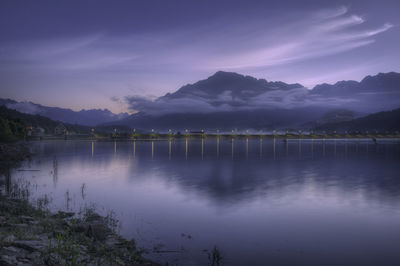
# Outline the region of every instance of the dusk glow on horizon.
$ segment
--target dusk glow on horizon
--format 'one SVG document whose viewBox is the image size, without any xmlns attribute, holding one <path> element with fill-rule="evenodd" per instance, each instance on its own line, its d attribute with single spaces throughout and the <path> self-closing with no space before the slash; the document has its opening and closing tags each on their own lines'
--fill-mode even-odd
<svg viewBox="0 0 400 266">
<path fill-rule="evenodd" d="M 201 1 L 120 1 L 112 4 L 107 1 L 2 1 L 0 5 L 0 80 L 2 88 L 0 97 L 74 109 L 107 108 L 116 113 L 129 110 L 124 97 L 135 96 L 153 99 L 174 91 L 186 84 L 207 78 L 220 70 L 238 73 L 268 80 L 302 84 L 309 89 L 319 83 L 334 83 L 341 80 L 360 80 L 366 76 L 381 72 L 400 71 L 400 54 L 398 50 L 400 39 L 399 1 L 286 1 L 277 2 L 261 1 Z"/>
</svg>

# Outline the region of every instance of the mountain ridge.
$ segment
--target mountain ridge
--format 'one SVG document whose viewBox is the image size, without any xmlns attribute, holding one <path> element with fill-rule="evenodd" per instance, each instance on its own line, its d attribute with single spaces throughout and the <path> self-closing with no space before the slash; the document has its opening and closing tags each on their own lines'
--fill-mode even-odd
<svg viewBox="0 0 400 266">
<path fill-rule="evenodd" d="M 292 84 L 288 84 L 281 81 L 268 81 L 264 79 L 258 79 L 248 75 L 244 75 L 234 72 L 217 71 L 216 73 L 204 79 L 191 84 L 187 84 L 181 87 L 172 93 L 168 93 L 158 98 L 178 98 L 184 95 L 190 94 L 197 95 L 192 91 L 209 93 L 208 97 L 216 96 L 226 91 L 233 91 L 232 97 L 238 97 L 240 98 L 252 96 L 259 94 L 268 90 L 283 89 L 303 88 L 305 87 L 298 83 Z M 252 94 L 243 95 L 243 93 L 249 93 L 248 88 L 256 88 L 257 91 L 250 92 Z M 210 94 L 215 91 L 216 89 L 218 93 Z M 197 96 L 205 96 L 201 94 Z"/>
<path fill-rule="evenodd" d="M 400 78 L 400 73 L 393 72 L 381 73 L 381 72 L 375 75 L 368 75 L 359 82 L 352 80 L 345 80 L 339 81 L 333 84 L 323 83 L 315 86 L 309 91 L 312 93 L 325 93 L 333 94 L 344 93 L 350 92 L 351 93 L 358 92 L 356 93 L 364 92 L 368 92 L 375 91 L 373 89 L 380 87 L 384 87 L 386 92 L 393 92 L 395 91 L 400 92 L 399 82 Z M 325 92 L 322 90 L 326 90 Z M 351 91 L 345 91 L 350 90 Z"/>
<path fill-rule="evenodd" d="M 373 133 L 385 131 L 396 132 L 400 131 L 400 108 L 392 110 L 375 113 L 355 119 L 344 121 L 332 123 L 328 123 L 317 126 L 315 130 L 334 131 L 338 132 L 351 131 L 369 131 Z"/>
<path fill-rule="evenodd" d="M 78 124 L 82 125 L 93 126 L 104 123 L 116 121 L 128 117 L 127 113 L 114 114 L 109 110 L 105 108 L 103 109 L 82 109 L 79 111 L 75 111 L 69 108 L 53 107 L 46 106 L 28 101 L 20 102 L 10 99 L 0 99 L 0 105 L 4 105 L 12 109 L 28 114 L 40 115 L 58 121 L 71 124 Z"/>
<path fill-rule="evenodd" d="M 360 81 L 349 80 L 339 81 L 333 84 L 324 83 L 316 85 L 310 90 L 298 83 L 289 84 L 281 81 L 269 81 L 233 72 L 218 71 L 207 78 L 196 82 L 182 86 L 174 92 L 165 94 L 153 101 L 140 97 L 126 97 L 130 110 L 136 110 L 137 113 L 130 115 L 126 113 L 114 114 L 107 109 L 94 109 L 75 111 L 70 109 L 55 107 L 48 107 L 30 102 L 19 102 L 9 99 L 0 99 L 0 104 L 28 113 L 39 114 L 52 119 L 72 124 L 79 124 L 91 126 L 100 125 L 124 125 L 132 127 L 138 127 L 144 125 L 149 128 L 156 128 L 168 121 L 168 125 L 162 126 L 167 128 L 172 127 L 183 129 L 189 125 L 194 126 L 194 120 L 199 124 L 197 128 L 218 127 L 217 117 L 222 121 L 218 122 L 228 128 L 250 127 L 252 122 L 255 127 L 287 127 L 300 125 L 323 119 L 324 114 L 337 110 L 346 110 L 353 113 L 355 118 L 371 113 L 398 108 L 400 104 L 400 73 L 393 72 L 381 73 L 366 76 Z"/>
<path fill-rule="evenodd" d="M 232 72 L 219 71 L 209 77 L 200 81 L 182 86 L 173 93 L 168 93 L 153 101 L 131 102 L 131 108 L 140 111 L 118 122 L 133 127 L 174 127 L 182 129 L 189 126 L 193 127 L 197 124 L 196 129 L 218 126 L 214 118 L 218 116 L 225 128 L 250 127 L 248 121 L 252 121 L 254 127 L 261 128 L 286 127 L 293 127 L 314 121 L 320 121 L 327 113 L 337 110 L 346 110 L 354 114 L 355 118 L 371 113 L 395 108 L 400 106 L 400 74 L 395 72 L 381 73 L 371 76 L 367 76 L 358 82 L 353 80 L 339 81 L 334 84 L 319 84 L 310 90 L 298 83 L 288 84 L 279 81 L 272 82 Z M 164 121 L 169 121 L 167 126 Z"/>
</svg>

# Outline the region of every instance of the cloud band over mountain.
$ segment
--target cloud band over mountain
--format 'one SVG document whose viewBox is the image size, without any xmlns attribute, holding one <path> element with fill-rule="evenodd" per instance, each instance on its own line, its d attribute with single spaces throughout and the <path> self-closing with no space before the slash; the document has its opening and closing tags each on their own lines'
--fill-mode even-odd
<svg viewBox="0 0 400 266">
<path fill-rule="evenodd" d="M 142 96 L 127 96 L 124 100 L 132 111 L 155 115 L 161 115 L 175 113 L 205 113 L 268 109 L 290 109 L 312 107 L 337 108 L 348 108 L 363 112 L 375 111 L 400 105 L 399 93 L 400 75 L 395 73 L 386 74 L 385 77 L 377 76 L 373 78 L 367 79 L 360 83 L 353 81 L 345 81 L 339 82 L 334 85 L 325 84 L 317 85 L 313 90 L 309 90 L 299 84 L 288 84 L 281 82 L 268 82 L 262 79 L 258 79 L 229 72 L 218 72 L 207 79 L 191 84 L 182 87 L 174 93 L 169 93 L 153 100 Z M 387 78 L 386 84 L 381 83 L 385 81 L 376 81 L 381 78 Z M 393 95 L 398 96 L 393 99 Z"/>
</svg>

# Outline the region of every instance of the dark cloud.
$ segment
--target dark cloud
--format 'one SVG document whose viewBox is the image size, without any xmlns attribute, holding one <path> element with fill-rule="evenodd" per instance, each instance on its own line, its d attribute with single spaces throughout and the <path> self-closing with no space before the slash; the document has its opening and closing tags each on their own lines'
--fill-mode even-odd
<svg viewBox="0 0 400 266">
<path fill-rule="evenodd" d="M 110 98 L 113 102 L 117 102 L 117 103 L 121 102 L 121 99 L 119 97 L 113 96 Z"/>
</svg>

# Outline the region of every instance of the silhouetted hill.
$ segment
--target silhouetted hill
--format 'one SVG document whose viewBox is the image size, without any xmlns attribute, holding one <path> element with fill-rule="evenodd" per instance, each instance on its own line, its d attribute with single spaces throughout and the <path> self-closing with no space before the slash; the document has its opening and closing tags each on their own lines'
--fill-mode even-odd
<svg viewBox="0 0 400 266">
<path fill-rule="evenodd" d="M 352 95 L 360 93 L 400 93 L 400 73 L 392 72 L 387 73 L 380 73 L 374 76 L 367 76 L 359 82 L 355 81 L 340 81 L 334 84 L 325 84 L 316 85 L 311 91 L 312 94 L 318 94 L 327 96 L 331 96 Z"/>
<path fill-rule="evenodd" d="M 43 128 L 47 134 L 53 134 L 55 127 L 61 123 L 60 121 L 55 121 L 46 117 L 39 115 L 32 115 L 24 113 L 11 109 L 10 109 L 5 106 L 3 104 L 0 108 L 0 118 L 10 120 L 17 120 L 21 122 L 26 126 L 39 127 Z M 64 123 L 68 131 L 72 132 L 83 133 L 90 133 L 90 128 L 86 126 L 77 125 L 73 125 L 66 123 Z"/>
<path fill-rule="evenodd" d="M 340 109 L 336 110 L 333 110 L 326 113 L 322 116 L 320 121 L 317 122 L 321 124 L 330 123 L 334 123 L 348 121 L 354 119 L 355 114 L 353 113 L 355 112 L 345 109 Z"/>
<path fill-rule="evenodd" d="M 179 113 L 160 115 L 156 116 L 143 114 L 139 115 L 134 115 L 127 119 L 121 121 L 132 128 L 151 129 L 166 131 L 169 129 L 178 130 L 182 130 L 186 129 L 193 130 L 214 130 L 229 131 L 233 129 L 243 130 L 245 129 L 266 130 L 270 130 L 282 128 L 301 127 L 305 120 L 311 119 L 316 120 L 320 118 L 322 112 L 315 108 L 299 108 L 295 110 L 263 110 L 265 109 L 207 113 Z"/>
<path fill-rule="evenodd" d="M 49 107 L 34 103 L 30 102 L 19 102 L 9 99 L 0 99 L 0 105 L 6 105 L 8 108 L 17 110 L 24 113 L 36 115 L 40 115 L 55 120 L 61 121 L 65 123 L 92 126 L 103 123 L 117 121 L 121 119 L 125 118 L 129 115 L 126 113 L 115 114 L 106 109 L 94 109 L 86 110 L 74 111 L 70 109 L 55 107 Z"/>
<path fill-rule="evenodd" d="M 368 131 L 372 133 L 376 131 L 381 132 L 387 132 L 385 131 L 393 132 L 400 131 L 400 108 L 390 111 L 386 111 L 373 114 L 363 117 L 349 121 L 333 123 L 329 123 L 318 126 L 315 130 L 336 131 L 340 132 L 347 131 Z"/>
</svg>

